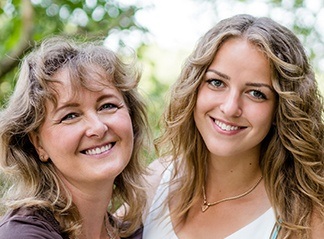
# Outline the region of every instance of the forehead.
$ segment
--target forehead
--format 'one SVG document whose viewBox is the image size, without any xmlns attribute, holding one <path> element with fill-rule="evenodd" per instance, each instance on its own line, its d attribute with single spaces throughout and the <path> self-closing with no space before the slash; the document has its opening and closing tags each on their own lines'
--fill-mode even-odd
<svg viewBox="0 0 324 239">
<path fill-rule="evenodd" d="M 66 101 L 70 100 L 74 98 L 82 98 L 86 92 L 101 92 L 106 89 L 110 91 L 115 94 L 122 94 L 122 92 L 116 88 L 112 77 L 100 67 L 95 66 L 92 68 L 89 67 L 89 71 L 82 72 L 67 68 L 63 68 L 57 71 L 52 77 L 53 80 L 50 84 L 50 93 L 54 99 L 54 103 L 56 104 L 58 100 L 62 101 Z"/>
<path fill-rule="evenodd" d="M 228 70 L 234 67 L 235 73 L 241 73 L 238 71 L 238 67 L 242 70 L 246 71 L 248 70 L 253 73 L 263 74 L 267 75 L 271 75 L 271 66 L 270 61 L 264 52 L 258 46 L 243 38 L 230 38 L 223 43 L 218 50 L 211 64 L 211 67 L 217 65 L 217 67 L 224 68 Z"/>
<path fill-rule="evenodd" d="M 266 61 L 270 61 L 263 50 L 262 52 L 262 48 L 256 44 L 257 43 L 252 42 L 246 38 L 242 37 L 230 37 L 220 44 L 220 45 L 216 53 L 216 56 L 220 54 L 225 54 L 228 56 L 235 56 L 235 58 L 241 57 L 241 54 L 244 53 L 249 52 L 259 56 L 259 57 L 264 59 Z"/>
</svg>

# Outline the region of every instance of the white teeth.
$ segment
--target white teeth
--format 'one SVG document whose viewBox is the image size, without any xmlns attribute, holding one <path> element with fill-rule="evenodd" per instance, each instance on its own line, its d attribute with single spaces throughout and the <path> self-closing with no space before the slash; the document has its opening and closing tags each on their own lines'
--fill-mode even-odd
<svg viewBox="0 0 324 239">
<path fill-rule="evenodd" d="M 107 151 L 112 148 L 112 144 L 108 144 L 110 145 L 101 146 L 103 147 L 98 147 L 93 149 L 87 150 L 84 152 L 88 155 L 93 155 L 100 154 Z"/>
<path fill-rule="evenodd" d="M 236 126 L 227 125 L 224 123 L 217 120 L 215 120 L 216 125 L 218 125 L 222 130 L 227 131 L 232 131 L 240 129 L 238 128 L 240 127 Z"/>
</svg>

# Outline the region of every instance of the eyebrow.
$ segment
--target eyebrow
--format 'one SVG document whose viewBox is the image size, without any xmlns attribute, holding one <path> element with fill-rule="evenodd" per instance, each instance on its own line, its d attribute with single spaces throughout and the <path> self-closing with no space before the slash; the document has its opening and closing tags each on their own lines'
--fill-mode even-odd
<svg viewBox="0 0 324 239">
<path fill-rule="evenodd" d="M 230 77 L 229 76 L 218 71 L 213 69 L 207 69 L 207 72 L 212 72 L 216 74 L 225 79 L 230 80 Z"/>
<path fill-rule="evenodd" d="M 245 84 L 248 86 L 259 87 L 266 87 L 270 89 L 271 91 L 275 91 L 274 90 L 270 85 L 262 83 L 249 83 Z"/>
<path fill-rule="evenodd" d="M 59 107 L 55 108 L 53 112 L 55 113 L 53 114 L 55 114 L 62 110 L 66 108 L 72 108 L 77 107 L 81 104 L 75 103 L 66 103 L 68 104 L 64 104 Z"/>
<path fill-rule="evenodd" d="M 272 91 L 274 91 L 273 87 L 267 84 L 261 83 L 248 83 L 250 82 L 246 83 L 247 86 L 258 87 L 266 87 L 270 89 Z M 228 80 L 232 79 L 227 75 L 216 70 L 212 69 L 208 69 L 207 72 L 212 72 L 227 80 Z"/>
<path fill-rule="evenodd" d="M 55 109 L 54 112 L 56 113 L 63 109 L 68 108 L 72 108 L 80 106 L 80 104 L 78 103 L 73 102 L 69 103 L 69 102 L 71 99 L 67 101 L 60 106 Z M 101 95 L 96 101 L 97 103 L 105 99 L 112 98 L 118 99 L 120 98 L 115 95 L 116 94 L 111 94 L 109 93 L 107 94 Z"/>
<path fill-rule="evenodd" d="M 120 100 L 120 96 L 119 98 L 116 94 L 112 93 L 106 93 L 108 94 L 104 94 L 99 97 L 96 102 L 98 103 L 99 102 L 105 99 L 114 98 L 118 100 Z M 122 97 L 121 99 L 123 99 Z"/>
</svg>

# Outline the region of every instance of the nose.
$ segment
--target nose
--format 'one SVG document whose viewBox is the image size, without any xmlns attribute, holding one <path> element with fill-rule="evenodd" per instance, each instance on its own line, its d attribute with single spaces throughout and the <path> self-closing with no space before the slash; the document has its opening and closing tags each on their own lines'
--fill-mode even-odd
<svg viewBox="0 0 324 239">
<path fill-rule="evenodd" d="M 240 95 L 238 92 L 232 92 L 228 94 L 227 97 L 224 97 L 223 101 L 220 106 L 220 109 L 222 113 L 229 117 L 240 117 L 242 114 L 241 102 Z"/>
<path fill-rule="evenodd" d="M 93 137 L 102 138 L 108 130 L 108 127 L 106 123 L 101 119 L 99 115 L 95 114 L 93 114 L 87 117 L 86 136 L 91 137 Z"/>
</svg>

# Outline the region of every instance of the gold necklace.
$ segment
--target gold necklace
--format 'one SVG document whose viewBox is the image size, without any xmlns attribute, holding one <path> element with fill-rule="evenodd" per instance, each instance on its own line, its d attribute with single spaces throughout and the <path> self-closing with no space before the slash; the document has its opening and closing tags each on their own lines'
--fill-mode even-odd
<svg viewBox="0 0 324 239">
<path fill-rule="evenodd" d="M 261 181 L 263 177 L 261 176 L 259 180 L 258 180 L 256 184 L 247 191 L 239 195 L 222 199 L 218 201 L 212 202 L 211 203 L 207 201 L 206 192 L 205 194 L 205 189 L 204 185 L 202 188 L 203 194 L 203 203 L 201 207 L 202 212 L 204 212 L 210 207 L 226 201 L 229 201 L 241 198 L 247 195 L 253 191 L 259 184 Z"/>
</svg>

